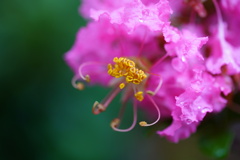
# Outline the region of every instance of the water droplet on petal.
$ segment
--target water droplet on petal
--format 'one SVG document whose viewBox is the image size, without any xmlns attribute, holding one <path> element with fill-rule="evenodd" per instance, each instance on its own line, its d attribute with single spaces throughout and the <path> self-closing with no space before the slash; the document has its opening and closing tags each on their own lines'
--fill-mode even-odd
<svg viewBox="0 0 240 160">
<path fill-rule="evenodd" d="M 186 122 L 188 125 L 192 123 L 193 121 L 190 119 L 186 119 Z"/>
<path fill-rule="evenodd" d="M 210 110 L 210 109 L 206 107 L 202 109 L 201 112 L 204 113 L 211 111 Z"/>
<path fill-rule="evenodd" d="M 143 20 L 142 18 L 141 18 L 139 18 L 139 22 L 141 22 L 142 24 Z"/>
</svg>

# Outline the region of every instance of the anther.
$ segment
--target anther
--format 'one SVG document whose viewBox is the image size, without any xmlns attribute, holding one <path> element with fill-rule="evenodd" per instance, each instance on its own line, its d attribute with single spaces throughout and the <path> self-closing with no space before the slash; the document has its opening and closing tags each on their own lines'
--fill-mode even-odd
<svg viewBox="0 0 240 160">
<path fill-rule="evenodd" d="M 78 69 L 79 77 L 80 78 L 86 81 L 86 82 L 90 82 L 90 76 L 88 75 L 84 75 L 83 73 L 83 69 L 87 66 L 102 65 L 106 66 L 105 65 L 105 62 L 103 65 L 103 63 L 88 61 L 90 62 L 86 62 L 80 65 Z"/>
<path fill-rule="evenodd" d="M 84 84 L 80 82 L 76 83 L 76 89 L 81 90 L 85 89 L 84 88 Z"/>
<path fill-rule="evenodd" d="M 78 76 L 74 76 L 72 79 L 71 84 L 72 82 L 73 87 L 79 90 L 83 90 L 84 88 L 84 84 L 80 82 L 78 82 L 79 77 Z"/>
<path fill-rule="evenodd" d="M 116 56 L 112 61 L 116 63 L 114 65 L 108 64 L 108 74 L 116 78 L 125 77 L 126 82 L 129 83 L 131 82 L 135 84 L 140 84 L 147 76 L 143 71 L 135 67 L 135 63 L 131 60 L 123 57 L 117 58 Z"/>
<path fill-rule="evenodd" d="M 151 126 L 155 124 L 160 120 L 161 114 L 159 109 L 157 105 L 150 95 L 147 95 L 147 96 L 151 102 L 152 102 L 154 106 L 157 111 L 157 119 L 153 122 L 149 124 L 147 122 L 143 121 L 140 122 L 139 125 L 144 127 Z"/>
<path fill-rule="evenodd" d="M 133 110 L 133 120 L 132 124 L 129 128 L 125 129 L 120 129 L 118 128 L 120 124 L 121 120 L 122 119 L 118 118 L 113 119 L 113 120 L 110 125 L 111 126 L 113 130 L 120 132 L 126 132 L 130 131 L 135 127 L 137 120 L 137 106 L 136 101 L 134 101 Z"/>
<path fill-rule="evenodd" d="M 90 82 L 90 76 L 88 75 L 85 76 L 85 81 Z"/>
<path fill-rule="evenodd" d="M 92 109 L 93 114 L 98 114 L 106 110 L 109 105 L 111 102 L 116 96 L 120 91 L 119 87 L 115 87 L 101 102 L 100 104 L 98 101 L 95 101 L 95 102 Z"/>
<path fill-rule="evenodd" d="M 135 95 L 135 97 L 138 101 L 142 101 L 144 99 L 143 94 L 143 92 L 141 91 L 137 91 L 139 92 L 135 93 L 134 97 Z"/>
<path fill-rule="evenodd" d="M 146 93 L 152 96 L 154 96 L 155 93 L 152 91 L 148 90 L 147 92 L 146 90 Z"/>
<path fill-rule="evenodd" d="M 98 101 L 94 101 L 96 102 L 93 104 L 93 106 L 92 110 L 93 114 L 98 114 L 106 110 L 106 107 L 105 107 L 100 103 Z"/>
<path fill-rule="evenodd" d="M 123 89 L 125 86 L 124 82 L 123 84 L 122 82 L 119 86 L 120 89 Z"/>
<path fill-rule="evenodd" d="M 143 126 L 147 126 L 147 122 L 143 121 L 142 121 L 138 123 L 140 124 L 138 125 Z"/>
<path fill-rule="evenodd" d="M 118 118 L 116 118 L 112 120 L 110 124 L 110 125 L 114 130 L 114 128 L 118 128 L 118 127 L 120 123 L 120 119 Z"/>
</svg>

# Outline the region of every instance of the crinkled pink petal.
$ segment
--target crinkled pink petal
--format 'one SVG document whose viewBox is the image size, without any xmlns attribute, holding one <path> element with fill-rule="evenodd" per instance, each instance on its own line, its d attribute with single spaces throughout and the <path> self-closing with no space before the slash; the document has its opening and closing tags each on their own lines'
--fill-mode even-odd
<svg viewBox="0 0 240 160">
<path fill-rule="evenodd" d="M 160 1 L 158 0 L 141 0 L 143 4 L 147 5 L 154 4 L 158 3 Z"/>
<path fill-rule="evenodd" d="M 122 7 L 112 11 L 110 10 L 101 10 L 91 9 L 90 14 L 90 15 L 93 19 L 98 20 L 99 16 L 104 13 L 108 13 L 110 15 L 111 19 L 111 23 L 124 24 L 128 27 L 130 33 L 131 32 L 139 25 L 144 25 L 148 27 L 151 31 L 161 31 L 164 25 L 166 25 L 170 23 L 169 21 L 170 15 L 172 11 L 167 0 L 160 0 L 158 3 L 149 5 L 147 6 L 143 4 L 140 0 L 134 0 L 130 3 L 127 3 Z"/>
<path fill-rule="evenodd" d="M 186 122 L 187 123 L 198 122 L 202 120 L 207 112 L 217 111 L 218 112 L 222 110 L 225 106 L 227 101 L 221 95 L 221 93 L 225 91 L 226 96 L 231 90 L 230 88 L 225 88 L 227 83 L 229 83 L 230 82 L 224 79 L 220 80 L 220 77 L 216 78 L 207 73 L 204 73 L 200 76 L 195 76 L 190 82 L 189 87 L 186 87 L 186 91 L 182 94 L 176 97 L 176 106 L 181 108 L 182 113 L 181 118 L 181 120 Z"/>
<path fill-rule="evenodd" d="M 206 43 L 208 39 L 207 37 L 197 37 L 193 34 L 190 32 L 186 30 L 183 30 L 182 33 L 178 33 L 180 32 L 175 29 L 176 28 L 170 27 L 173 28 L 173 29 L 167 32 L 163 32 L 166 40 L 166 41 L 170 43 L 165 44 L 165 48 L 169 56 L 175 56 L 177 55 L 183 61 L 185 61 L 192 57 L 194 57 L 197 59 L 203 59 L 202 54 L 198 51 L 202 46 L 202 45 Z"/>
<path fill-rule="evenodd" d="M 206 82 L 209 84 L 205 84 L 202 82 L 203 84 L 194 84 L 199 86 L 198 87 L 197 89 L 195 85 L 194 88 L 195 89 L 191 88 L 192 86 L 183 93 L 176 97 L 176 105 L 174 109 L 173 107 L 172 114 L 173 121 L 171 125 L 162 131 L 157 132 L 162 136 L 166 136 L 169 140 L 173 142 L 177 142 L 182 139 L 188 138 L 194 131 L 195 133 L 196 128 L 201 121 L 202 121 L 205 116 L 207 112 L 218 112 L 222 110 L 225 106 L 227 102 L 226 99 L 222 98 L 221 95 L 221 90 L 219 86 L 215 80 L 211 78 L 213 81 Z M 204 79 L 208 81 L 208 78 Z M 202 88 L 202 91 L 198 90 Z"/>
<path fill-rule="evenodd" d="M 126 4 L 131 2 L 133 0 L 119 0 L 121 1 L 115 0 L 82 0 L 81 3 L 80 9 L 79 9 L 81 13 L 81 15 L 85 17 L 86 18 L 90 18 L 90 11 L 91 9 L 98 10 L 103 10 L 112 11 L 122 7 L 126 5 Z"/>
<path fill-rule="evenodd" d="M 169 126 L 165 129 L 162 131 L 158 131 L 157 133 L 162 136 L 166 137 L 169 141 L 171 141 L 175 143 L 179 142 L 179 140 L 187 138 L 193 133 L 196 132 L 196 129 L 199 123 L 200 122 L 185 123 L 181 120 L 180 115 L 181 117 L 181 109 L 177 107 L 174 107 L 174 112 L 172 114 L 173 120 L 170 126 Z"/>
<path fill-rule="evenodd" d="M 174 142 L 177 142 L 181 139 L 187 138 L 190 134 L 194 132 L 198 124 L 202 121 L 205 116 L 207 112 L 220 112 L 225 106 L 228 101 L 221 96 L 222 92 L 227 95 L 231 90 L 230 86 L 231 86 L 229 79 L 225 79 L 221 77 L 216 77 L 218 78 L 213 77 L 207 73 L 205 73 L 201 76 L 190 76 L 190 82 L 184 82 L 190 85 L 183 87 L 186 91 L 176 97 L 176 106 L 172 111 L 172 115 L 173 121 L 171 125 L 164 130 L 158 132 L 160 135 L 165 136 L 170 140 Z M 178 75 L 179 78 L 182 75 Z"/>
<path fill-rule="evenodd" d="M 172 123 L 168 128 L 163 131 L 158 131 L 157 133 L 162 136 L 166 137 L 168 140 L 172 142 L 177 143 L 179 142 L 179 140 L 188 138 L 192 133 L 196 132 L 196 129 L 199 123 L 196 123 L 196 122 L 189 124 L 191 125 L 184 124 L 180 121 L 175 120 L 175 121 L 172 122 Z"/>
<path fill-rule="evenodd" d="M 179 41 L 180 39 L 181 34 L 179 30 L 175 27 L 168 25 L 170 26 L 166 25 L 168 26 L 164 26 L 163 30 L 163 34 L 165 41 L 169 43 L 169 42 L 173 42 L 175 43 Z"/>
</svg>

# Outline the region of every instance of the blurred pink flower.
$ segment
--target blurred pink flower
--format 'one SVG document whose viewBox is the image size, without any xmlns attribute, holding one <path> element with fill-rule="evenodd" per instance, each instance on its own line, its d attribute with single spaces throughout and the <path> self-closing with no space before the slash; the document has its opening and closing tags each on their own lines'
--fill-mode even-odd
<svg viewBox="0 0 240 160">
<path fill-rule="evenodd" d="M 223 68 L 221 67 L 224 67 L 226 74 L 232 75 L 240 72 L 240 41 L 237 35 L 239 31 L 240 19 L 237 15 L 240 11 L 240 1 L 238 0 L 234 1 L 228 0 L 223 0 L 222 2 L 223 8 L 224 8 L 222 13 L 220 9 L 220 8 L 216 1 L 214 0 L 212 1 L 215 3 L 216 11 L 216 15 L 217 23 L 212 24 L 211 29 L 211 37 L 209 42 L 209 46 L 210 46 L 212 51 L 210 56 L 207 60 L 207 64 L 206 65 L 209 71 L 214 74 L 219 74 L 221 73 Z M 225 22 L 223 18 L 222 14 L 227 17 Z M 236 17 L 237 18 L 232 18 L 232 17 Z"/>
</svg>

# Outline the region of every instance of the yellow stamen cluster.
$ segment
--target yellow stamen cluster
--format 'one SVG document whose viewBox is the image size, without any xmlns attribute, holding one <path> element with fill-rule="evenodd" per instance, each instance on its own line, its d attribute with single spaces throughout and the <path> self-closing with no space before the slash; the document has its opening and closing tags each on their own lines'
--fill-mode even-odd
<svg viewBox="0 0 240 160">
<path fill-rule="evenodd" d="M 110 64 L 108 64 L 108 74 L 116 78 L 125 77 L 125 79 L 127 83 L 140 84 L 147 76 L 143 71 L 135 67 L 135 63 L 133 61 L 123 57 L 117 58 L 116 56 L 112 61 L 116 63 L 114 65 Z M 119 84 L 122 86 L 120 87 L 121 89 L 123 85 Z"/>
</svg>

